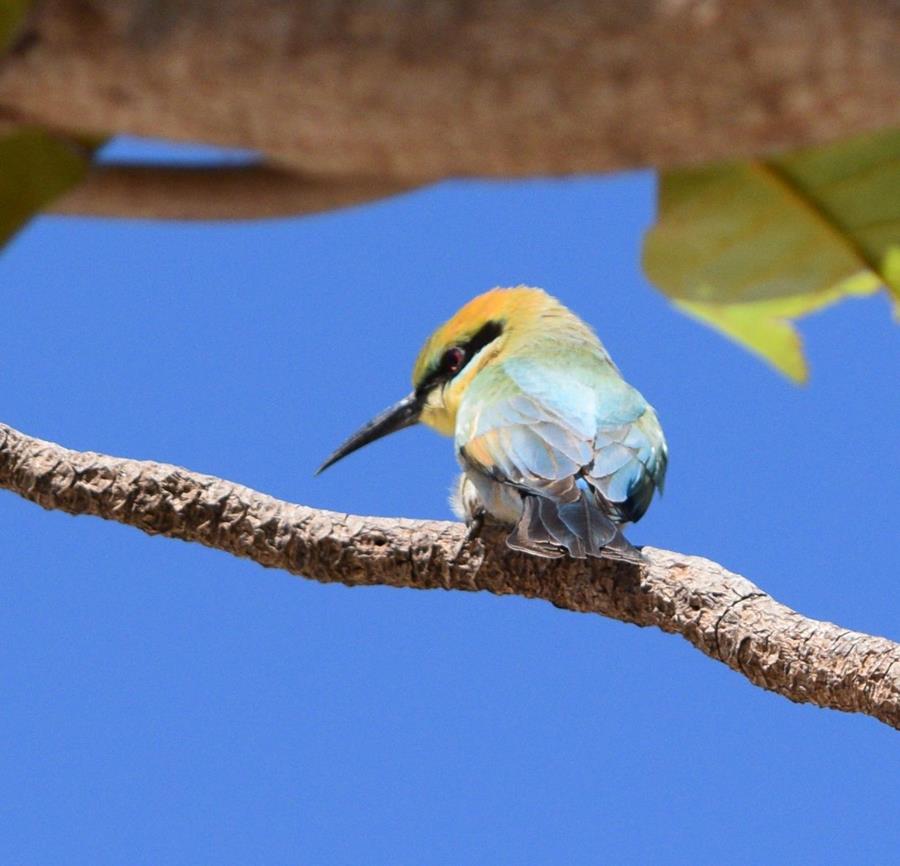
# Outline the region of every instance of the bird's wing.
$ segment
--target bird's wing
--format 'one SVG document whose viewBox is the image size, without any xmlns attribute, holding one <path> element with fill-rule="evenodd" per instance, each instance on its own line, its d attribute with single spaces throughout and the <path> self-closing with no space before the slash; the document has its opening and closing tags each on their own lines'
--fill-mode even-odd
<svg viewBox="0 0 900 866">
<path fill-rule="evenodd" d="M 456 443 L 462 461 L 495 480 L 514 485 L 525 491 L 563 501 L 577 498 L 575 478 L 593 459 L 592 435 L 576 413 L 563 413 L 540 393 L 522 389 L 504 367 L 486 368 L 474 378 L 460 406 L 456 430 Z"/>
<path fill-rule="evenodd" d="M 585 474 L 587 482 L 596 490 L 605 509 L 620 523 L 634 522 L 640 519 L 648 508 L 655 490 L 662 490 L 668 459 L 666 443 L 656 414 L 651 406 L 645 403 L 642 410 L 631 422 L 599 424 L 594 446 L 594 461 Z"/>
<path fill-rule="evenodd" d="M 661 485 L 666 463 L 665 442 L 654 411 L 635 389 L 626 384 L 610 361 L 595 357 L 581 367 L 569 365 L 564 371 L 534 361 L 513 359 L 487 368 L 474 378 L 462 402 L 457 422 L 456 443 L 463 462 L 496 480 L 515 485 L 524 491 L 562 504 L 577 502 L 587 485 L 602 510 L 618 523 L 637 519 L 644 513 L 655 488 Z"/>
</svg>

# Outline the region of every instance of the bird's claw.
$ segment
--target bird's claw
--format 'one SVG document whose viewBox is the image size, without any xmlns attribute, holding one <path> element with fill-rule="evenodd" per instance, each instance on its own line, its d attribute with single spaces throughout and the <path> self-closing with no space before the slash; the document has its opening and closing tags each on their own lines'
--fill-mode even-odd
<svg viewBox="0 0 900 866">
<path fill-rule="evenodd" d="M 467 526 L 465 534 L 452 560 L 454 564 L 459 560 L 468 545 L 479 537 L 483 528 L 485 521 L 486 513 L 484 509 L 480 508 L 472 514 L 471 519 L 467 522 Z"/>
</svg>

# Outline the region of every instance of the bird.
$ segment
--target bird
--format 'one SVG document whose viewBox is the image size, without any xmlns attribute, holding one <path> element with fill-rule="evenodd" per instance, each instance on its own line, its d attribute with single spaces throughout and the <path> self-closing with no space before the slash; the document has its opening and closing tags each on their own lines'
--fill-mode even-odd
<svg viewBox="0 0 900 866">
<path fill-rule="evenodd" d="M 555 298 L 537 287 L 497 287 L 470 300 L 427 339 L 413 366 L 413 391 L 369 422 L 337 448 L 317 470 L 317 474 L 362 447 L 389 434 L 421 422 L 454 440 L 455 454 L 462 470 L 450 503 L 474 537 L 485 519 L 509 528 L 508 547 L 544 558 L 628 556 L 636 551 L 622 534 L 622 527 L 643 517 L 656 491 L 662 492 L 668 460 L 667 443 L 655 410 L 635 388 L 627 383 L 592 328 Z"/>
</svg>

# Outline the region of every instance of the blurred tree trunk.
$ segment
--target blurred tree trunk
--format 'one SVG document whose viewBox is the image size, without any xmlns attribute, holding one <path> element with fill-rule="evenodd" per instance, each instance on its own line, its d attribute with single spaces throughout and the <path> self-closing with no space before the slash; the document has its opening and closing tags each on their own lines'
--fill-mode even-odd
<svg viewBox="0 0 900 866">
<path fill-rule="evenodd" d="M 32 121 L 55 129 L 106 134 L 124 133 L 247 148 L 308 178 L 353 179 L 355 196 L 370 182 L 373 197 L 390 188 L 460 175 L 509 176 L 594 172 L 650 165 L 664 167 L 753 155 L 813 144 L 900 123 L 900 2 L 896 0 L 615 0 L 521 0 L 478 4 L 459 0 L 309 0 L 37 0 L 11 52 L 0 61 L 0 114 L 11 120 Z"/>
</svg>

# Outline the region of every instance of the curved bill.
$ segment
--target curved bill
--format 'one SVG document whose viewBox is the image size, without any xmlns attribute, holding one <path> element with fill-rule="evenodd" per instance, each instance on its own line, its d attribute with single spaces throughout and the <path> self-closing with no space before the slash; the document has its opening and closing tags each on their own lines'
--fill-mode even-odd
<svg viewBox="0 0 900 866">
<path fill-rule="evenodd" d="M 417 423 L 422 409 L 423 399 L 413 392 L 374 418 L 349 438 L 325 460 L 315 473 L 317 475 L 349 454 L 376 440 L 389 434 Z"/>
</svg>

